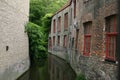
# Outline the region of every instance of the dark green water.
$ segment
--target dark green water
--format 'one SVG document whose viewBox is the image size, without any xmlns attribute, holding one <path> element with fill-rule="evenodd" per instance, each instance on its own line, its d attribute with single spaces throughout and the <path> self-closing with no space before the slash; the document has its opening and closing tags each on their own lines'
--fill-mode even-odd
<svg viewBox="0 0 120 80">
<path fill-rule="evenodd" d="M 63 60 L 57 57 L 52 55 L 48 55 L 48 59 L 44 61 L 45 64 L 41 66 L 35 63 L 31 65 L 30 69 L 25 73 L 18 79 L 16 80 L 75 80 L 76 75 L 75 74 L 75 73 L 69 65 L 70 64 L 68 64 Z"/>
</svg>

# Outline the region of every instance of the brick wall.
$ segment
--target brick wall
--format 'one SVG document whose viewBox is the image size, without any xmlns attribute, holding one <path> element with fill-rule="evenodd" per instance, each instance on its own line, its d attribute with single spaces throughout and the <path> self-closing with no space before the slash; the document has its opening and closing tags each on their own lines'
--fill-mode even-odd
<svg viewBox="0 0 120 80">
<path fill-rule="evenodd" d="M 102 0 L 97 1 L 91 0 L 89 1 L 92 1 L 87 4 L 89 5 L 83 5 L 85 4 L 81 1 L 78 1 L 77 7 L 80 9 L 77 8 L 77 16 L 79 15 L 79 17 L 77 17 L 78 23 L 80 31 L 79 36 L 79 49 L 77 55 L 74 52 L 73 55 L 76 56 L 77 64 L 75 60 L 74 61 L 75 66 L 72 67 L 77 70 L 79 70 L 76 72 L 81 72 L 85 74 L 88 80 L 117 80 L 117 66 L 116 62 L 118 61 L 115 61 L 115 63 L 111 61 L 110 62 L 106 61 L 106 45 L 105 28 L 106 24 L 105 23 L 105 18 L 112 15 L 116 15 L 117 13 L 117 1 L 115 0 L 106 1 Z M 88 22 L 91 21 L 92 23 L 91 43 L 90 50 L 90 55 L 91 56 L 87 57 L 83 55 L 84 45 L 84 23 Z"/>
<path fill-rule="evenodd" d="M 71 65 L 72 67 L 76 72 L 77 73 L 83 73 L 86 77 L 89 80 L 117 80 L 117 60 L 106 60 L 106 37 L 105 33 L 106 21 L 106 17 L 108 17 L 112 15 L 117 15 L 117 0 L 76 0 L 76 17 L 74 17 L 74 0 L 72 0 L 72 4 L 66 8 L 62 11 L 55 15 L 54 16 L 52 20 L 59 17 L 59 15 L 63 15 L 63 17 L 65 13 L 68 12 L 68 30 L 66 31 L 64 31 L 64 18 L 61 18 L 62 24 L 61 33 L 52 34 L 51 36 L 56 36 L 60 35 L 61 37 L 61 44 L 63 44 L 64 35 L 67 35 L 67 48 L 64 50 L 60 52 L 59 49 L 62 49 L 60 48 L 59 47 L 58 51 L 53 49 L 52 52 L 52 54 L 54 54 L 60 57 L 61 57 L 59 54 L 62 54 L 62 57 L 63 58 L 67 60 Z M 90 50 L 89 54 L 88 56 L 84 55 L 85 44 L 85 25 L 83 25 L 89 22 L 91 22 L 91 27 L 90 29 L 91 31 L 90 36 L 91 34 L 90 46 L 89 44 Z M 67 58 L 64 58 L 63 55 L 65 56 L 66 54 Z M 78 37 L 77 39 L 77 34 L 79 34 Z M 77 46 L 76 48 L 76 44 L 77 42 Z M 79 31 L 79 33 L 76 32 Z M 88 2 L 83 2 L 86 1 Z M 57 48 L 57 46 L 55 47 Z M 72 20 L 69 20 L 70 19 Z M 63 46 L 62 47 L 63 49 Z"/>
</svg>

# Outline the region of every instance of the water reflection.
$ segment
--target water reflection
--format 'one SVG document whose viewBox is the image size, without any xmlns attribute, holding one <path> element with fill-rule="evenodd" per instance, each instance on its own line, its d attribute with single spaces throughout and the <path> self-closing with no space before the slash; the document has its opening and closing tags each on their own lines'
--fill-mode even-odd
<svg viewBox="0 0 120 80">
<path fill-rule="evenodd" d="M 74 72 L 68 64 L 63 60 L 57 57 L 52 55 L 48 55 L 48 60 L 45 61 L 45 65 L 41 66 L 37 66 L 39 65 L 35 63 L 31 65 L 30 69 L 18 79 L 16 80 L 75 80 L 75 73 Z"/>
</svg>

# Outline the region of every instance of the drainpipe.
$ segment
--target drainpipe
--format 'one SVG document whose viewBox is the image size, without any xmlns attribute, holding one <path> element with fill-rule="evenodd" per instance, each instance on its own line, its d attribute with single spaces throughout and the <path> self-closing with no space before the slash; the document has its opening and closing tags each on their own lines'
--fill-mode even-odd
<svg viewBox="0 0 120 80">
<path fill-rule="evenodd" d="M 117 3 L 118 9 L 118 13 L 117 24 L 118 22 L 117 27 L 117 31 L 118 33 L 116 41 L 117 45 L 116 43 L 116 50 L 117 54 L 116 57 L 117 55 L 118 67 L 118 75 L 117 76 L 118 80 L 120 80 L 120 75 L 119 77 L 120 73 L 120 4 L 119 6 L 120 0 L 117 0 L 118 2 L 117 1 L 118 5 Z"/>
</svg>

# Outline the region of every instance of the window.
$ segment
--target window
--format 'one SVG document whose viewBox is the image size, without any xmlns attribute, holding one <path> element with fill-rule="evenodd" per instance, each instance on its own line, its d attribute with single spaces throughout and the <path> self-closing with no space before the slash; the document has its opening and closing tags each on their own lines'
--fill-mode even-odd
<svg viewBox="0 0 120 80">
<path fill-rule="evenodd" d="M 116 38 L 117 34 L 116 29 L 116 16 L 114 15 L 115 16 L 110 16 L 106 18 L 106 59 L 113 60 L 114 61 L 115 60 L 116 46 Z"/>
<path fill-rule="evenodd" d="M 72 38 L 72 48 L 74 48 L 74 38 Z"/>
<path fill-rule="evenodd" d="M 55 35 L 53 38 L 53 44 L 55 47 Z"/>
<path fill-rule="evenodd" d="M 51 37 L 49 39 L 49 49 L 51 49 L 52 48 L 52 44 Z"/>
<path fill-rule="evenodd" d="M 70 19 L 70 25 L 72 25 L 72 15 L 73 17 L 72 12 L 73 11 L 71 7 L 70 16 L 71 16 Z"/>
<path fill-rule="evenodd" d="M 56 20 L 54 20 L 53 23 L 53 31 L 55 34 L 56 30 Z"/>
<path fill-rule="evenodd" d="M 86 4 L 87 4 L 89 0 L 83 0 L 83 3 Z"/>
<path fill-rule="evenodd" d="M 60 46 L 60 36 L 58 36 L 58 46 Z"/>
<path fill-rule="evenodd" d="M 61 30 L 61 17 L 59 17 L 58 20 L 58 32 L 62 31 Z"/>
<path fill-rule="evenodd" d="M 51 28 L 50 26 L 49 34 L 51 34 Z"/>
<path fill-rule="evenodd" d="M 74 19 L 76 16 L 76 0 L 74 0 Z"/>
<path fill-rule="evenodd" d="M 89 56 L 90 55 L 90 51 L 91 41 L 91 34 L 92 22 L 88 22 L 84 24 L 84 54 L 82 55 Z"/>
<path fill-rule="evenodd" d="M 68 26 L 68 14 L 67 12 L 64 16 L 64 30 L 67 30 Z"/>
<path fill-rule="evenodd" d="M 63 46 L 66 47 L 67 47 L 67 37 L 68 36 L 64 35 L 64 42 Z"/>
<path fill-rule="evenodd" d="M 79 48 L 78 47 L 78 40 L 79 30 L 76 30 L 76 40 L 75 49 Z"/>
<path fill-rule="evenodd" d="M 9 46 L 6 46 L 6 51 L 10 50 L 9 49 Z"/>
</svg>

